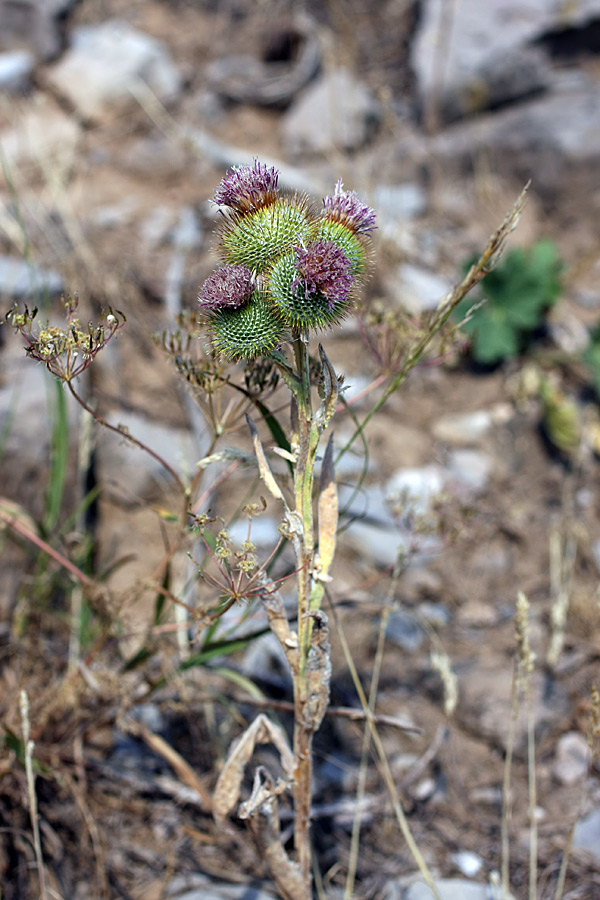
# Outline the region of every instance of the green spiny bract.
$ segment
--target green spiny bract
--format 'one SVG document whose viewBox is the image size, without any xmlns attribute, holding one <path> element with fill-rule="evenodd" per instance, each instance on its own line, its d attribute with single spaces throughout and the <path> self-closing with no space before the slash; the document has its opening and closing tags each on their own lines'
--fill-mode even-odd
<svg viewBox="0 0 600 900">
<path fill-rule="evenodd" d="M 256 291 L 248 303 L 240 309 L 228 307 L 214 310 L 209 314 L 207 323 L 212 342 L 216 350 L 233 361 L 245 358 L 251 359 L 258 356 L 267 355 L 284 339 L 286 329 L 281 320 L 274 315 L 272 307 L 260 292 Z"/>
<path fill-rule="evenodd" d="M 267 293 L 276 313 L 286 325 L 292 328 L 304 331 L 310 329 L 325 329 L 334 325 L 343 319 L 349 307 L 348 298 L 342 297 L 332 302 L 323 291 L 318 289 L 307 291 L 306 286 L 298 279 L 297 254 L 293 253 L 282 257 L 277 261 L 267 276 Z"/>
<path fill-rule="evenodd" d="M 220 237 L 220 250 L 223 257 L 227 262 L 246 266 L 255 273 L 262 273 L 273 260 L 300 244 L 310 236 L 311 222 L 309 217 L 307 200 L 302 197 L 280 197 L 276 201 L 258 209 L 245 213 L 233 212 L 222 229 Z"/>
<path fill-rule="evenodd" d="M 219 249 L 224 265 L 203 284 L 199 296 L 213 345 L 218 352 L 234 361 L 270 354 L 276 346 L 301 332 L 332 327 L 348 313 L 357 287 L 367 268 L 370 232 L 375 228 L 375 213 L 338 182 L 333 195 L 323 200 L 323 207 L 317 214 L 304 196 L 282 194 L 278 187 L 278 172 L 255 160 L 252 166 L 242 166 L 228 172 L 215 192 L 215 201 L 224 208 L 219 238 Z"/>
</svg>

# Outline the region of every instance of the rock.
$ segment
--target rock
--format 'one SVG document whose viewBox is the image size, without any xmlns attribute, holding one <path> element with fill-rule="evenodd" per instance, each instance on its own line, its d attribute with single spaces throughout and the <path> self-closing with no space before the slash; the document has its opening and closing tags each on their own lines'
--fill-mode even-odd
<svg viewBox="0 0 600 900">
<path fill-rule="evenodd" d="M 417 82 L 418 95 L 425 110 L 435 104 L 445 122 L 483 110 L 497 107 L 550 88 L 554 80 L 551 46 L 562 33 L 570 28 L 581 28 L 599 18 L 597 0 L 587 0 L 567 5 L 551 0 L 498 0 L 494 3 L 482 4 L 477 0 L 465 0 L 451 8 L 451 15 L 444 17 L 445 0 L 427 0 L 423 4 L 419 28 L 412 49 L 412 62 Z M 440 53 L 444 54 L 442 75 L 435 59 Z"/>
<path fill-rule="evenodd" d="M 293 24 L 280 27 L 271 25 L 264 41 L 262 58 L 249 55 L 240 55 L 220 57 L 206 68 L 205 76 L 210 87 L 220 95 L 233 101 L 268 106 L 286 106 L 300 90 L 311 81 L 319 69 L 321 58 L 320 42 L 315 24 L 308 18 L 298 19 Z"/>
<path fill-rule="evenodd" d="M 470 878 L 476 876 L 480 871 L 483 865 L 483 860 L 477 853 L 462 850 L 452 854 L 452 860 L 462 874 Z"/>
<path fill-rule="evenodd" d="M 65 162 L 70 165 L 81 136 L 81 130 L 76 122 L 45 96 L 36 95 L 23 110 L 14 114 L 12 127 L 0 133 L 0 143 L 9 176 L 13 168 L 27 168 L 27 183 L 32 184 L 34 171 L 38 168 L 41 159 L 50 169 L 57 164 L 64 166 Z M 0 170 L 0 186 L 6 186 L 6 177 L 3 166 Z"/>
<path fill-rule="evenodd" d="M 276 900 L 276 895 L 253 884 L 250 888 L 247 883 L 233 883 L 216 881 L 201 873 L 178 875 L 170 882 L 164 894 L 166 900 Z"/>
<path fill-rule="evenodd" d="M 182 80 L 165 47 L 161 42 L 133 28 L 125 22 L 111 20 L 97 26 L 83 26 L 74 30 L 71 47 L 60 60 L 49 69 L 46 76 L 50 86 L 71 103 L 85 120 L 98 121 L 114 118 L 135 107 L 137 102 L 133 93 L 139 81 L 144 81 L 162 103 L 175 99 L 181 90 Z"/>
<path fill-rule="evenodd" d="M 427 516 L 430 512 L 434 501 L 444 490 L 447 478 L 446 472 L 439 466 L 433 465 L 416 468 L 403 468 L 396 471 L 387 482 L 385 490 L 387 500 L 395 511 L 404 518 L 413 516 L 422 517 Z"/>
<path fill-rule="evenodd" d="M 483 452 L 471 449 L 457 449 L 451 452 L 448 461 L 448 472 L 451 479 L 470 494 L 479 494 L 486 488 L 493 470 L 494 464 L 492 458 Z"/>
<path fill-rule="evenodd" d="M 582 780 L 586 777 L 589 768 L 591 753 L 588 742 L 581 732 L 569 732 L 561 736 L 557 744 L 553 769 L 553 774 L 561 784 L 570 785 Z"/>
<path fill-rule="evenodd" d="M 509 177 L 526 180 L 535 172 L 535 190 L 546 203 L 560 203 L 566 211 L 575 209 L 580 220 L 582 209 L 597 212 L 600 202 L 600 168 L 596 165 L 600 152 L 600 95 L 596 82 L 590 79 L 583 88 L 556 90 L 552 94 L 453 126 L 426 143 L 427 150 L 442 166 L 452 165 L 458 169 L 485 155 L 494 171 Z M 400 147 L 399 152 L 411 152 Z"/>
<path fill-rule="evenodd" d="M 421 186 L 413 182 L 408 182 L 401 184 L 378 184 L 373 193 L 372 204 L 377 213 L 379 227 L 402 220 L 417 218 L 425 212 L 427 207 L 427 195 Z"/>
<path fill-rule="evenodd" d="M 391 643 L 399 647 L 406 652 L 414 652 L 420 648 L 425 638 L 425 633 L 416 616 L 403 609 L 398 609 L 390 614 L 388 621 L 386 632 L 387 637 Z"/>
<path fill-rule="evenodd" d="M 441 550 L 443 546 L 442 541 L 434 534 L 413 533 L 398 527 L 382 526 L 365 521 L 355 520 L 346 531 L 344 537 L 346 545 L 351 546 L 359 557 L 376 565 L 388 568 L 394 567 L 400 557 L 409 565 L 422 566 L 430 562 Z"/>
<path fill-rule="evenodd" d="M 27 51 L 15 51 L 11 53 L 4 53 L 0 54 L 0 90 L 9 93 L 22 93 L 28 90 L 31 85 L 31 76 L 34 68 L 35 62 L 33 55 Z"/>
<path fill-rule="evenodd" d="M 75 5 L 76 0 L 0 0 L 0 45 L 4 48 L 26 45 L 33 50 L 40 59 L 46 61 L 56 56 L 62 48 L 62 25 L 71 8 Z"/>
<path fill-rule="evenodd" d="M 61 294 L 64 288 L 63 280 L 59 273 L 52 270 L 46 269 L 17 257 L 0 256 L 0 297 L 4 300 L 21 300 L 28 299 L 34 301 Z"/>
<path fill-rule="evenodd" d="M 280 520 L 274 517 L 262 515 L 252 518 L 250 540 L 256 546 L 259 551 L 272 551 L 282 536 L 278 530 Z M 248 518 L 234 520 L 227 529 L 232 542 L 239 546 L 248 539 Z"/>
<path fill-rule="evenodd" d="M 291 154 L 314 153 L 327 154 L 334 150 L 343 151 L 356 150 L 366 143 L 380 117 L 380 108 L 370 90 L 345 69 L 334 69 L 319 77 L 292 105 L 285 115 L 282 124 L 284 139 Z"/>
<path fill-rule="evenodd" d="M 575 826 L 573 841 L 573 849 L 586 851 L 591 854 L 600 862 L 600 809 L 597 809 L 579 821 Z"/>
<path fill-rule="evenodd" d="M 439 304 L 451 287 L 449 283 L 429 270 L 410 264 L 406 263 L 397 267 L 393 278 L 389 280 L 388 285 L 398 303 L 411 313 L 415 315 L 436 309 Z"/>
<path fill-rule="evenodd" d="M 489 431 L 493 422 L 492 413 L 488 410 L 479 410 L 474 412 L 442 416 L 438 421 L 434 423 L 432 431 L 437 440 L 457 446 L 467 446 L 478 443 Z"/>
<path fill-rule="evenodd" d="M 464 879 L 440 879 L 435 882 L 439 896 L 439 900 L 489 900 L 489 887 L 484 884 L 477 884 Z M 402 900 L 434 900 L 434 896 L 430 888 L 424 882 L 415 882 L 408 887 L 402 896 Z"/>
</svg>

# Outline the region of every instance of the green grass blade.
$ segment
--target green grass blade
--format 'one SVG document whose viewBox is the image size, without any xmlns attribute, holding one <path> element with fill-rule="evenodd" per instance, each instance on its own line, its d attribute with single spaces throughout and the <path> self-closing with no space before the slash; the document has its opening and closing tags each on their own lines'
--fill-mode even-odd
<svg viewBox="0 0 600 900">
<path fill-rule="evenodd" d="M 68 459 L 69 429 L 66 396 L 60 380 L 54 379 L 54 407 L 51 414 L 52 420 L 50 454 L 50 470 L 45 499 L 45 508 L 43 522 L 43 530 L 46 535 L 50 534 L 56 526 L 62 506 Z"/>
</svg>

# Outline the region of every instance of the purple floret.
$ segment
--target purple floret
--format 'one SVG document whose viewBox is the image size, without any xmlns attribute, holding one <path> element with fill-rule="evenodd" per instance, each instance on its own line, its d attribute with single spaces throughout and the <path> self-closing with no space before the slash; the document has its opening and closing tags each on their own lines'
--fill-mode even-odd
<svg viewBox="0 0 600 900">
<path fill-rule="evenodd" d="M 254 284 L 251 271 L 244 265 L 226 265 L 216 271 L 206 279 L 201 288 L 198 299 L 201 305 L 208 310 L 214 310 L 226 308 L 238 308 L 243 306 L 248 302 L 254 290 Z"/>
<path fill-rule="evenodd" d="M 269 167 L 255 159 L 252 165 L 240 166 L 229 171 L 216 188 L 214 198 L 217 204 L 229 207 L 240 212 L 245 212 L 262 207 L 271 203 L 276 199 L 279 173 L 274 167 Z"/>
<path fill-rule="evenodd" d="M 366 234 L 376 228 L 376 215 L 374 210 L 360 201 L 355 191 L 344 191 L 341 180 L 336 184 L 334 195 L 323 199 L 324 213 L 326 217 L 341 222 L 357 234 Z"/>
<path fill-rule="evenodd" d="M 311 243 L 305 248 L 296 248 L 296 252 L 298 276 L 292 287 L 302 284 L 306 294 L 320 293 L 327 298 L 330 311 L 337 304 L 342 304 L 346 302 L 350 291 L 354 283 L 350 261 L 342 249 L 333 242 L 321 239 Z"/>
</svg>

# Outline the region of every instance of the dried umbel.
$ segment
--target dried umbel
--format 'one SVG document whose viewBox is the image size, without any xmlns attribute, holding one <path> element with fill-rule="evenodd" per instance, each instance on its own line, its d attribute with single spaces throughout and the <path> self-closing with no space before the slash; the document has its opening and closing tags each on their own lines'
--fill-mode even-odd
<svg viewBox="0 0 600 900">
<path fill-rule="evenodd" d="M 234 361 L 266 356 L 288 339 L 333 326 L 348 314 L 354 296 L 366 271 L 369 254 L 369 234 L 375 227 L 375 213 L 352 192 L 346 192 L 339 181 L 333 195 L 324 199 L 322 209 L 315 212 L 305 196 L 284 194 L 278 187 L 278 172 L 255 160 L 253 164 L 229 171 L 215 191 L 215 201 L 224 208 L 218 246 L 224 265 L 203 283 L 199 297 L 213 345 L 218 352 Z"/>
</svg>

